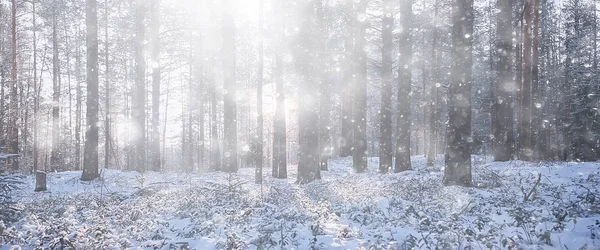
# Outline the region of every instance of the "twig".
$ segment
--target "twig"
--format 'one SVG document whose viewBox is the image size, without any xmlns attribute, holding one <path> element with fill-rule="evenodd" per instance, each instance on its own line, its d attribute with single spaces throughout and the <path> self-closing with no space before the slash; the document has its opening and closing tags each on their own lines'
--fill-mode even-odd
<svg viewBox="0 0 600 250">
<path fill-rule="evenodd" d="M 530 200 L 532 195 L 536 189 L 536 188 L 539 184 L 541 180 L 542 174 L 540 173 L 538 173 L 538 176 L 536 181 L 532 188 L 527 192 L 526 193 L 525 189 L 523 185 L 521 185 L 521 190 L 524 196 L 524 200 L 525 202 Z"/>
</svg>

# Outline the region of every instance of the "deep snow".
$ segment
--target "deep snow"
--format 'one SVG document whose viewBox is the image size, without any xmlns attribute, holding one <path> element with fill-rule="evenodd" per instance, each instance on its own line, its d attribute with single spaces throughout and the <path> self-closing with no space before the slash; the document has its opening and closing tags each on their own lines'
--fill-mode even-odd
<svg viewBox="0 0 600 250">
<path fill-rule="evenodd" d="M 14 221 L 0 222 L 0 249 L 71 246 L 80 249 L 98 248 L 219 249 L 223 248 L 276 249 L 357 249 L 470 249 L 600 249 L 600 177 L 600 163 L 526 163 L 522 162 L 492 163 L 487 158 L 473 157 L 473 175 L 475 187 L 442 187 L 441 182 L 443 173 L 441 156 L 433 169 L 425 167 L 425 157 L 413 157 L 413 171 L 394 174 L 377 174 L 377 158 L 369 159 L 369 173 L 352 174 L 350 157 L 330 160 L 330 170 L 322 173 L 323 179 L 306 185 L 294 184 L 296 168 L 290 165 L 288 179 L 282 180 L 266 177 L 263 185 L 253 184 L 254 169 L 242 169 L 236 175 L 217 172 L 196 174 L 174 173 L 137 173 L 103 169 L 101 179 L 93 182 L 80 182 L 80 172 L 49 173 L 48 192 L 34 193 L 34 176 L 26 176 L 19 190 L 13 191 L 12 196 L 16 203 L 10 206 L 19 210 Z M 540 182 L 533 191 L 538 175 L 542 174 Z M 525 202 L 523 197 L 530 193 L 532 198 Z M 265 176 L 271 169 L 264 169 Z"/>
</svg>

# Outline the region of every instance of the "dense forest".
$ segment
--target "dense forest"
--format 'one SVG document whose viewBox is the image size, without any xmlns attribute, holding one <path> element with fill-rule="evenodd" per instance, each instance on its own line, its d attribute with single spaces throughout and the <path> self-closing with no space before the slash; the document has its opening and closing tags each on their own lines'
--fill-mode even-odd
<svg viewBox="0 0 600 250">
<path fill-rule="evenodd" d="M 98 167 L 143 171 L 236 171 L 240 167 L 256 167 L 257 181 L 263 176 L 262 168 L 272 167 L 272 176 L 285 179 L 287 164 L 298 164 L 302 172 L 297 181 L 308 182 L 319 177 L 319 170 L 327 170 L 327 158 L 352 155 L 355 172 L 364 172 L 367 157 L 380 157 L 380 172 L 410 170 L 410 155 L 427 155 L 431 165 L 436 154 L 446 154 L 447 183 L 469 185 L 470 154 L 492 154 L 498 162 L 519 159 L 527 161 L 596 161 L 599 157 L 599 85 L 597 46 L 597 10 L 595 0 L 570 0 L 452 1 L 448 0 L 274 1 L 137 1 L 113 0 L 97 1 L 55 0 L 33 1 L 0 1 L 1 152 L 23 156 L 5 167 L 22 172 L 84 170 L 83 179 L 95 179 Z"/>
</svg>

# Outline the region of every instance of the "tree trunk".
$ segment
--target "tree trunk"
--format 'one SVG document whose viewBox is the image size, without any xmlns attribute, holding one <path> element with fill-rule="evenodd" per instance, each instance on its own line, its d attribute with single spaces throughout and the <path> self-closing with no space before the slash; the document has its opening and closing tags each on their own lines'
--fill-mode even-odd
<svg viewBox="0 0 600 250">
<path fill-rule="evenodd" d="M 222 31 L 223 35 L 222 60 L 223 64 L 224 102 L 224 117 L 223 121 L 224 127 L 224 143 L 223 147 L 224 153 L 223 170 L 230 173 L 237 172 L 238 168 L 237 161 L 237 125 L 236 82 L 235 30 L 233 11 L 229 6 L 231 6 L 231 0 L 224 0 L 224 10 L 223 27 Z"/>
<path fill-rule="evenodd" d="M 540 150 L 539 137 L 542 125 L 540 116 L 543 105 L 540 98 L 539 83 L 539 21 L 540 15 L 539 0 L 533 0 L 533 19 L 532 50 L 531 91 L 531 100 L 530 104 L 531 122 L 531 130 L 530 147 L 532 151 L 532 155 L 531 156 L 532 160 L 540 160 Z"/>
<path fill-rule="evenodd" d="M 99 83 L 98 74 L 98 28 L 97 5 L 97 0 L 86 0 L 86 22 L 87 64 L 87 103 L 86 120 L 87 126 L 85 139 L 84 158 L 84 166 L 81 179 L 85 181 L 93 180 L 99 176 L 98 169 L 98 107 L 99 93 L 98 87 Z"/>
<path fill-rule="evenodd" d="M 276 101 L 274 118 L 273 135 L 273 158 L 272 175 L 273 177 L 282 179 L 287 178 L 287 157 L 286 153 L 287 149 L 286 133 L 287 135 L 286 126 L 285 101 L 285 95 L 283 81 L 283 59 L 284 25 L 279 24 L 277 27 L 277 38 L 279 45 L 275 53 L 275 68 L 274 72 L 275 78 L 275 97 Z M 276 10 L 282 12 L 285 10 L 282 0 L 275 0 L 277 3 Z M 281 21 L 284 15 L 283 13 L 278 15 Z"/>
<path fill-rule="evenodd" d="M 263 30 L 264 24 L 264 0 L 259 0 L 258 26 L 259 30 L 258 53 L 258 69 L 257 92 L 257 134 L 255 154 L 255 182 L 258 184 L 262 183 L 263 155 L 263 128 L 264 124 L 263 119 L 263 91 L 264 57 L 264 43 L 263 38 L 264 34 Z"/>
<path fill-rule="evenodd" d="M 344 157 L 350 156 L 353 154 L 352 150 L 353 144 L 353 128 L 354 126 L 352 121 L 354 117 L 353 114 L 354 93 L 353 92 L 355 87 L 353 78 L 354 68 L 353 60 L 354 54 L 354 40 L 355 32 L 354 28 L 355 18 L 355 11 L 352 1 L 346 1 L 346 31 L 344 43 L 344 68 L 343 83 L 349 85 L 342 92 L 341 128 L 341 135 L 338 142 L 339 152 L 339 156 Z"/>
<path fill-rule="evenodd" d="M 34 96 L 34 102 L 33 131 L 33 172 L 35 173 L 38 169 L 39 152 L 38 145 L 38 124 L 39 97 L 37 81 L 37 25 L 36 21 L 37 17 L 36 12 L 36 1 L 32 1 L 32 22 L 33 26 L 32 30 L 33 36 L 33 74 Z"/>
<path fill-rule="evenodd" d="M 16 13 L 17 9 L 16 0 L 12 0 L 11 10 L 12 32 L 11 40 L 12 58 L 10 94 L 9 121 L 7 131 L 10 131 L 9 135 L 9 154 L 19 154 L 19 139 L 18 118 L 18 76 L 17 45 L 17 18 Z M 12 160 L 12 168 L 17 171 L 19 168 L 18 160 L 16 158 Z"/>
<path fill-rule="evenodd" d="M 472 74 L 472 46 L 473 24 L 473 0 L 458 0 L 454 2 L 452 13 L 452 50 L 453 62 L 451 66 L 451 84 L 449 90 L 449 96 L 448 111 L 449 119 L 446 133 L 447 141 L 447 145 L 445 157 L 445 169 L 443 182 L 445 186 L 453 185 L 472 186 L 470 147 L 472 141 L 471 130 L 471 96 Z"/>
<path fill-rule="evenodd" d="M 359 173 L 367 171 L 367 139 L 366 135 L 367 125 L 366 115 L 367 95 L 367 57 L 365 49 L 366 44 L 366 20 L 363 20 L 366 15 L 367 0 L 361 0 L 356 2 L 355 23 L 354 27 L 355 31 L 354 64 L 354 95 L 353 130 L 353 167 L 355 171 Z"/>
<path fill-rule="evenodd" d="M 396 138 L 397 138 L 395 153 L 395 159 L 394 172 L 400 172 L 412 169 L 410 155 L 411 157 L 411 110 L 410 112 L 412 76 L 411 74 L 412 42 L 411 34 L 412 24 L 412 10 L 413 0 L 401 0 L 400 10 L 402 11 L 399 24 L 403 31 L 400 33 L 398 81 L 397 122 Z"/>
<path fill-rule="evenodd" d="M 383 6 L 382 35 L 382 41 L 383 45 L 382 52 L 382 61 L 381 76 L 382 80 L 381 95 L 380 122 L 379 161 L 379 173 L 387 173 L 392 167 L 393 163 L 392 120 L 392 83 L 394 79 L 393 74 L 393 61 L 392 57 L 393 51 L 393 36 L 394 22 L 395 0 L 385 0 Z"/>
<path fill-rule="evenodd" d="M 438 28 L 436 23 L 432 31 L 431 63 L 431 68 L 430 99 L 431 97 L 429 112 L 430 112 L 429 129 L 430 134 L 429 137 L 430 141 L 429 144 L 429 148 L 427 156 L 427 166 L 434 166 L 437 153 L 437 123 L 438 119 L 437 112 L 438 108 L 437 106 L 438 90 L 439 86 L 438 79 L 438 65 L 437 50 Z M 436 0 L 434 4 L 434 16 L 438 16 L 439 11 L 438 4 L 438 0 Z"/>
<path fill-rule="evenodd" d="M 524 9 L 524 23 L 522 28 L 523 36 L 523 81 L 520 89 L 522 101 L 520 108 L 521 120 L 518 126 L 519 130 L 518 139 L 520 160 L 531 160 L 533 155 L 531 132 L 532 119 L 531 100 L 532 70 L 532 46 L 533 4 L 533 0 L 525 0 Z"/>
<path fill-rule="evenodd" d="M 318 18 L 315 12 L 319 3 L 315 0 L 309 0 L 300 8 L 303 19 L 301 23 L 298 41 L 299 45 L 296 54 L 296 66 L 302 74 L 302 83 L 298 89 L 299 103 L 298 107 L 299 117 L 299 141 L 300 147 L 298 168 L 297 183 L 301 184 L 308 183 L 316 179 L 320 176 L 320 171 L 319 162 L 320 158 L 319 147 L 319 132 L 318 125 L 319 121 L 318 104 L 319 77 L 318 73 L 320 70 L 317 62 L 319 57 L 317 50 L 318 46 L 314 39 L 318 34 L 317 20 Z"/>
<path fill-rule="evenodd" d="M 516 84 L 513 82 L 511 58 L 512 50 L 512 32 L 511 28 L 512 12 L 511 14 L 513 0 L 497 0 L 497 8 L 499 11 L 497 15 L 496 51 L 498 60 L 496 64 L 497 80 L 495 87 L 494 107 L 497 113 L 494 117 L 496 119 L 493 123 L 494 151 L 494 157 L 495 161 L 508 161 L 512 159 L 514 149 L 513 134 L 513 95 Z"/>
<path fill-rule="evenodd" d="M 160 21 L 159 17 L 160 5 L 160 0 L 152 0 L 152 10 L 151 15 L 152 29 L 151 28 L 152 43 L 152 118 L 151 157 L 151 169 L 154 171 L 161 171 L 160 138 L 160 130 L 159 132 L 160 115 L 159 111 L 160 107 L 160 83 L 161 79 L 160 56 L 160 38 L 159 34 L 160 28 Z"/>
<path fill-rule="evenodd" d="M 59 66 L 60 63 L 59 56 L 57 34 L 57 7 L 53 5 L 52 10 L 52 36 L 53 58 L 52 63 L 53 81 L 52 79 L 53 87 L 52 119 L 52 135 L 51 162 L 51 171 L 57 171 L 59 166 L 62 165 L 59 161 L 60 156 L 59 150 L 60 144 L 59 146 L 60 128 L 59 130 L 60 94 L 61 90 L 59 86 L 60 71 Z M 57 5 L 56 0 L 52 4 Z"/>
<path fill-rule="evenodd" d="M 105 18 L 105 49 L 104 53 L 105 59 L 105 118 L 105 136 L 104 155 L 104 165 L 105 169 L 109 169 L 110 159 L 110 153 L 111 133 L 111 129 L 110 125 L 111 121 L 111 116 L 110 109 L 111 111 L 110 102 L 110 82 L 109 51 L 109 47 L 108 24 L 109 21 L 108 16 L 108 0 L 105 0 L 104 4 Z"/>
<path fill-rule="evenodd" d="M 144 46 L 145 34 L 144 28 L 145 4 L 146 0 L 136 0 L 135 19 L 135 86 L 133 95 L 133 106 L 134 138 L 133 140 L 135 151 L 134 153 L 135 157 L 133 162 L 135 170 L 141 172 L 146 171 L 146 153 L 145 149 L 146 139 L 146 116 L 145 103 L 146 95 L 145 72 Z"/>
<path fill-rule="evenodd" d="M 328 170 L 328 161 L 332 154 L 332 150 L 330 128 L 330 106 L 331 84 L 329 80 L 329 63 L 328 65 L 329 57 L 327 56 L 328 50 L 327 44 L 328 32 L 329 32 L 325 17 L 325 11 L 322 0 L 318 0 L 316 8 L 316 26 L 318 29 L 318 42 L 317 46 L 319 51 L 322 55 L 319 58 L 317 65 L 319 65 L 317 75 L 320 81 L 319 88 L 319 136 L 320 170 Z"/>
</svg>

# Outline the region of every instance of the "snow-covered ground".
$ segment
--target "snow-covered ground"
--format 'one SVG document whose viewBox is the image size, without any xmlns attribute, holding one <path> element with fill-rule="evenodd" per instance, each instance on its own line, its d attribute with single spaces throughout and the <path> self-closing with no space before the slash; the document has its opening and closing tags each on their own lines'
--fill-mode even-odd
<svg viewBox="0 0 600 250">
<path fill-rule="evenodd" d="M 350 157 L 330 160 L 330 170 L 322 173 L 323 179 L 306 185 L 294 184 L 296 167 L 289 167 L 290 179 L 282 180 L 267 177 L 263 185 L 253 184 L 254 169 L 241 169 L 238 174 L 212 173 L 195 174 L 173 173 L 141 173 L 104 170 L 101 179 L 93 182 L 80 182 L 80 172 L 52 173 L 48 175 L 48 192 L 34 193 L 34 176 L 24 176 L 24 183 L 11 194 L 16 204 L 10 205 L 19 212 L 11 216 L 12 221 L 0 222 L 0 249 L 45 247 L 58 249 L 62 246 L 84 249 L 121 249 L 125 248 L 162 249 L 411 249 L 600 249 L 600 163 L 548 163 L 536 164 L 520 162 L 490 163 L 488 158 L 474 157 L 473 176 L 475 187 L 442 187 L 442 158 L 438 159 L 435 168 L 426 168 L 424 157 L 413 157 L 413 171 L 394 174 L 377 174 L 377 159 L 369 159 L 369 173 L 352 174 Z M 271 169 L 264 169 L 266 176 Z"/>
</svg>

